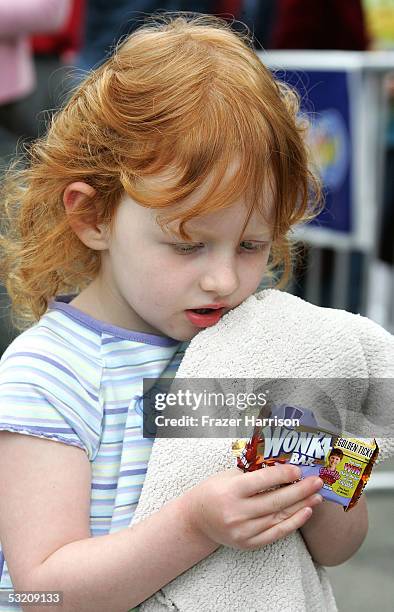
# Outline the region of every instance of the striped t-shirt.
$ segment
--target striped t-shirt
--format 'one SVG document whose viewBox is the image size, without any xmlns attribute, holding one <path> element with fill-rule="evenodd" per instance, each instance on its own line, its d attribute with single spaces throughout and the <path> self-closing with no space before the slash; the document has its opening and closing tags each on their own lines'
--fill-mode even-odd
<svg viewBox="0 0 394 612">
<path fill-rule="evenodd" d="M 174 377 L 188 343 L 166 337 L 133 331 L 106 324 L 92 318 L 69 304 L 73 296 L 63 296 L 54 301 L 39 322 L 16 338 L 4 353 L 0 363 L 0 429 L 54 440 L 79 447 L 87 453 L 92 469 L 90 524 L 92 537 L 116 532 L 130 525 L 142 488 L 153 441 L 142 437 L 142 412 L 143 378 Z M 0 544 L 0 612 L 21 609 L 5 604 L 5 590 L 13 588 Z"/>
</svg>

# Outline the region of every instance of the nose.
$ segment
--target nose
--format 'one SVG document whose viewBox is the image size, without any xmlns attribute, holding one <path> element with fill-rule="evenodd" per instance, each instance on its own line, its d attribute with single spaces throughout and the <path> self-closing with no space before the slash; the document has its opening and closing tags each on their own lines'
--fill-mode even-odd
<svg viewBox="0 0 394 612">
<path fill-rule="evenodd" d="M 208 292 L 213 292 L 221 296 L 229 295 L 235 292 L 239 286 L 239 276 L 234 258 L 230 255 L 222 255 L 214 258 L 210 258 L 205 269 L 200 278 L 200 286 L 203 291 Z"/>
</svg>

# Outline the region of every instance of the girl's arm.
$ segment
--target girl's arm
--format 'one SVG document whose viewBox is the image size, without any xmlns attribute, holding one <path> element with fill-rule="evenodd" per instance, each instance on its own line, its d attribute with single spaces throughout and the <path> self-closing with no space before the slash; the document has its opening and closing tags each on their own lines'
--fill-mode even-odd
<svg viewBox="0 0 394 612">
<path fill-rule="evenodd" d="M 133 528 L 126 528 L 116 533 L 99 537 L 91 537 L 89 525 L 91 474 L 89 460 L 82 449 L 57 442 L 19 434 L 0 432 L 1 469 L 0 474 L 0 532 L 1 542 L 15 590 L 29 591 L 62 591 L 64 595 L 63 611 L 123 612 L 144 600 L 181 573 L 214 551 L 219 546 L 201 534 L 194 533 L 188 526 L 178 498 L 169 503 L 161 510 Z M 58 607 L 44 606 L 43 611 L 58 610 Z"/>
<path fill-rule="evenodd" d="M 344 512 L 343 507 L 337 504 L 325 501 L 314 509 L 311 519 L 301 528 L 302 534 L 313 560 L 322 565 L 329 566 L 339 565 L 351 557 L 359 548 L 365 539 L 368 529 L 368 517 L 366 499 L 364 495 L 350 511 Z"/>
</svg>

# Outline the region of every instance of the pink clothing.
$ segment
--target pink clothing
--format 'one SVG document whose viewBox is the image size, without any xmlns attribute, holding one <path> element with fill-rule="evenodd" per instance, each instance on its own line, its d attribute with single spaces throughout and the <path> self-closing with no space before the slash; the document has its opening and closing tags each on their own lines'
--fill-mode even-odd
<svg viewBox="0 0 394 612">
<path fill-rule="evenodd" d="M 4 104 L 18 99 L 28 94 L 33 90 L 35 83 L 35 76 L 29 38 L 30 34 L 55 31 L 62 27 L 69 14 L 70 6 L 70 0 L 0 0 L 0 104 Z"/>
</svg>

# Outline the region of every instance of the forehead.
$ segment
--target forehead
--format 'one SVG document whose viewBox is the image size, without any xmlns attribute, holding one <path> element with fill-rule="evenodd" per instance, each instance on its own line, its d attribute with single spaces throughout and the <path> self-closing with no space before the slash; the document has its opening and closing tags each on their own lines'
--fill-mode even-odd
<svg viewBox="0 0 394 612">
<path fill-rule="evenodd" d="M 241 200 L 227 208 L 193 218 L 185 223 L 185 228 L 192 238 L 213 239 L 219 235 L 233 237 L 234 233 L 240 232 L 244 226 L 248 215 L 248 208 L 245 202 Z M 148 208 L 139 204 L 126 194 L 122 199 L 117 211 L 114 228 L 116 233 L 133 230 L 137 235 L 148 234 L 159 236 L 162 232 L 178 237 L 179 219 L 168 224 L 161 229 L 158 218 L 162 210 Z M 272 225 L 260 211 L 253 210 L 243 233 L 261 240 L 271 240 L 272 234 Z"/>
<path fill-rule="evenodd" d="M 185 225 L 188 232 L 207 238 L 213 237 L 219 233 L 224 234 L 232 232 L 234 229 L 240 231 L 244 226 L 248 217 L 248 206 L 245 200 L 240 199 L 232 205 L 222 210 L 215 211 L 189 220 Z M 261 234 L 268 238 L 271 231 L 271 224 L 268 217 L 258 210 L 253 210 L 245 228 L 245 232 L 252 232 Z M 171 230 L 176 227 L 177 221 L 170 225 Z"/>
<path fill-rule="evenodd" d="M 173 209 L 180 212 L 179 218 L 184 218 L 185 213 L 193 209 L 194 214 L 192 218 L 187 221 L 184 226 L 187 231 L 210 233 L 217 233 L 218 226 L 239 225 L 242 229 L 248 217 L 247 229 L 251 228 L 263 230 L 272 226 L 275 219 L 275 210 L 273 193 L 269 181 L 265 181 L 265 185 L 261 189 L 258 206 L 254 206 L 253 211 L 249 214 L 250 204 L 245 194 L 234 201 L 223 201 L 224 207 L 220 208 L 221 203 L 218 197 L 219 203 L 211 212 L 207 203 L 207 199 L 213 186 L 217 189 L 214 194 L 221 192 L 222 187 L 226 188 L 230 187 L 239 165 L 236 160 L 229 164 L 221 183 L 217 187 L 214 182 L 217 178 L 213 172 L 189 195 L 182 200 L 177 202 Z M 140 180 L 139 184 L 145 194 L 153 193 L 153 195 L 168 191 L 170 193 L 179 180 L 175 166 L 168 166 L 162 171 L 144 178 Z M 171 212 L 171 202 L 169 206 L 161 208 L 150 208 L 140 205 L 139 216 L 144 217 L 146 221 L 158 224 L 158 219 Z M 176 220 L 166 225 L 165 229 L 171 232 L 176 232 L 180 221 Z"/>
</svg>

